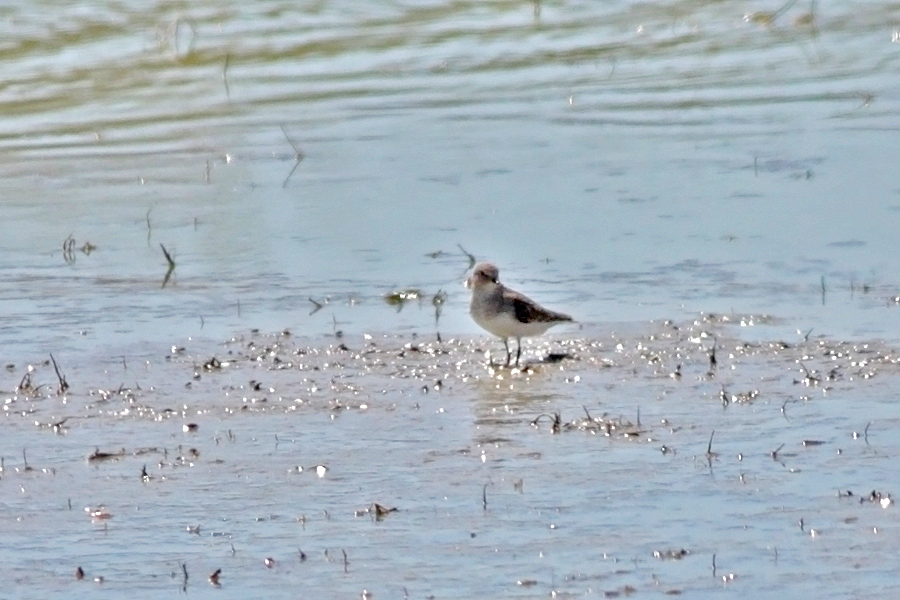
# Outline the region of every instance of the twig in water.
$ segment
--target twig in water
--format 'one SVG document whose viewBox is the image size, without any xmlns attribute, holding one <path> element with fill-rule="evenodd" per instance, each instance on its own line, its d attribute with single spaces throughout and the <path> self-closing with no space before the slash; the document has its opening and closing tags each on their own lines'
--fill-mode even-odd
<svg viewBox="0 0 900 600">
<path fill-rule="evenodd" d="M 171 34 L 173 38 L 173 47 L 175 55 L 178 60 L 185 58 L 191 54 L 194 48 L 196 40 L 196 28 L 194 24 L 191 20 L 186 20 L 178 17 L 171 28 Z M 180 35 L 180 31 L 183 24 L 186 27 L 189 34 L 188 45 L 183 53 L 179 45 Z"/>
<path fill-rule="evenodd" d="M 16 393 L 23 392 L 30 392 L 34 390 L 32 383 L 32 376 L 30 372 L 26 372 L 25 374 L 16 388 Z"/>
<path fill-rule="evenodd" d="M 712 451 L 711 447 L 715 431 L 713 430 L 711 433 L 710 438 L 708 444 L 707 451 L 705 455 L 707 460 L 710 473 L 712 473 L 713 460 L 718 457 L 718 453 Z"/>
<path fill-rule="evenodd" d="M 823 307 L 825 305 L 826 295 L 826 291 L 825 278 L 823 274 L 821 277 L 821 291 L 822 303 Z"/>
<path fill-rule="evenodd" d="M 774 13 L 773 13 L 771 17 L 773 21 L 788 10 L 795 4 L 797 0 L 788 0 L 788 2 L 780 8 Z"/>
<path fill-rule="evenodd" d="M 69 385 L 66 380 L 64 376 L 61 374 L 57 364 L 51 352 L 50 356 L 54 369 L 58 379 L 58 384 L 57 395 L 62 395 L 69 389 Z"/>
<path fill-rule="evenodd" d="M 486 491 L 488 484 L 484 484 L 483 489 L 482 501 L 483 507 L 483 511 L 487 511 L 487 502 Z"/>
<path fill-rule="evenodd" d="M 176 265 L 173 259 L 170 254 L 165 248 L 161 242 L 160 245 L 168 264 L 168 268 L 163 280 L 161 288 L 163 288 L 167 285 L 174 270 Z"/>
<path fill-rule="evenodd" d="M 168 251 L 167 251 L 162 243 L 160 243 L 160 246 L 163 252 L 168 264 L 170 268 L 174 269 L 175 265 L 175 263 Z"/>
<path fill-rule="evenodd" d="M 788 2 L 776 11 L 772 12 L 761 12 L 755 13 L 745 16 L 745 21 L 751 21 L 760 25 L 769 26 L 773 24 L 775 20 L 787 11 L 795 4 L 797 0 L 788 0 Z"/>
<path fill-rule="evenodd" d="M 467 270 L 472 268 L 477 263 L 475 256 L 467 251 L 458 243 L 457 245 L 462 252 L 466 255 L 469 261 L 468 269 Z"/>
<path fill-rule="evenodd" d="M 283 180 L 282 189 L 286 188 L 288 182 L 302 161 L 305 157 L 305 153 L 300 149 L 288 135 L 284 125 L 279 125 L 282 131 L 284 136 L 295 152 L 294 157 L 295 162 L 287 177 Z"/>
<path fill-rule="evenodd" d="M 152 228 L 150 218 L 150 214 L 152 210 L 152 207 L 148 209 L 145 218 L 147 225 L 148 232 L 147 235 L 147 243 L 149 247 L 150 243 Z"/>
<path fill-rule="evenodd" d="M 551 429 L 552 433 L 559 433 L 562 424 L 561 419 L 561 415 L 558 411 L 552 415 L 545 413 L 537 416 L 531 423 L 532 427 L 537 427 L 538 424 L 543 417 L 546 417 L 551 420 Z"/>
<path fill-rule="evenodd" d="M 309 314 L 310 316 L 317 312 L 321 309 L 323 308 L 323 304 L 320 303 L 315 300 L 311 297 L 307 298 L 314 306 L 315 307 L 311 310 Z"/>
<path fill-rule="evenodd" d="M 778 459 L 778 452 L 783 448 L 785 444 L 783 442 L 779 447 L 770 453 L 770 455 L 772 459 L 777 461 Z"/>
<path fill-rule="evenodd" d="M 348 571 L 348 564 L 349 566 L 348 556 L 345 550 L 343 549 L 342 548 L 343 560 L 344 572 L 347 573 Z"/>
<path fill-rule="evenodd" d="M 64 259 L 67 264 L 74 264 L 76 259 L 74 252 L 75 240 L 72 234 L 70 234 L 63 243 L 63 255 Z"/>
<path fill-rule="evenodd" d="M 230 53 L 226 52 L 225 57 L 223 68 L 222 77 L 224 86 L 226 93 L 226 97 L 230 102 L 230 90 L 228 78 L 228 69 L 230 61 Z"/>
<path fill-rule="evenodd" d="M 716 577 L 716 569 L 717 571 L 716 562 L 716 555 L 715 552 L 712 556 L 712 573 L 713 577 Z"/>
<path fill-rule="evenodd" d="M 867 446 L 868 444 L 869 446 L 868 437 L 868 430 L 872 422 L 868 422 L 864 430 L 864 440 Z"/>
</svg>

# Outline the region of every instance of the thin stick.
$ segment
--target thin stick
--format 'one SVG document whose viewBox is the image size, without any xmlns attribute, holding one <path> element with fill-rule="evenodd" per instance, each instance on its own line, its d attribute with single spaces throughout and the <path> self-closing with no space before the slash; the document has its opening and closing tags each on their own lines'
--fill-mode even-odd
<svg viewBox="0 0 900 600">
<path fill-rule="evenodd" d="M 74 248 L 75 244 L 75 239 L 71 233 L 66 239 L 63 244 L 63 253 L 64 261 L 68 264 L 74 264 L 75 260 Z"/>
<path fill-rule="evenodd" d="M 62 395 L 69 389 L 69 385 L 66 380 L 64 376 L 61 374 L 57 364 L 51 352 L 50 356 L 58 381 L 58 386 L 57 395 Z"/>
<path fill-rule="evenodd" d="M 770 457 L 771 456 L 773 460 L 778 460 L 777 455 L 780 450 L 784 447 L 785 443 L 782 443 L 779 447 L 770 453 Z"/>
<path fill-rule="evenodd" d="M 230 102 L 230 90 L 228 78 L 228 69 L 230 61 L 230 53 L 226 52 L 224 61 L 222 77 L 226 93 L 226 97 Z"/>
<path fill-rule="evenodd" d="M 284 136 L 295 152 L 294 157 L 295 162 L 291 170 L 283 182 L 282 189 L 286 188 L 288 182 L 305 157 L 305 153 L 300 149 L 288 135 L 284 125 L 280 125 L 280 127 Z"/>
<path fill-rule="evenodd" d="M 162 288 L 164 288 L 168 282 L 176 266 L 174 261 L 169 253 L 165 248 L 161 242 L 160 245 L 168 264 L 168 268 L 162 283 Z"/>
<path fill-rule="evenodd" d="M 162 243 L 160 243 L 160 246 L 162 250 L 170 268 L 174 268 L 175 267 L 175 263 L 168 251 L 167 251 Z"/>
<path fill-rule="evenodd" d="M 477 263 L 475 256 L 470 253 L 466 250 L 458 243 L 457 245 L 462 252 L 466 255 L 469 261 L 469 270 Z"/>
<path fill-rule="evenodd" d="M 772 16 L 773 21 L 778 17 L 783 14 L 788 10 L 795 4 L 797 0 L 788 0 L 788 2 L 776 11 Z"/>
<path fill-rule="evenodd" d="M 192 21 L 177 18 L 172 31 L 173 39 L 173 46 L 176 57 L 180 60 L 190 55 L 194 48 L 196 35 L 196 29 Z M 182 25 L 183 24 L 187 27 L 190 34 L 189 43 L 183 55 L 179 46 L 179 31 Z"/>
</svg>

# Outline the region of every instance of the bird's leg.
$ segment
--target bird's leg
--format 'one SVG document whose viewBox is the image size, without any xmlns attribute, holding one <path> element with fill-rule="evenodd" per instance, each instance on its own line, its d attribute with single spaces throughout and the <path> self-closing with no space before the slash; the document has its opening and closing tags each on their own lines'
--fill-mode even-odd
<svg viewBox="0 0 900 600">
<path fill-rule="evenodd" d="M 509 338 L 505 338 L 503 339 L 507 354 L 507 357 L 505 365 L 507 368 L 510 364 L 511 360 L 511 352 L 509 348 L 508 339 Z"/>
<path fill-rule="evenodd" d="M 517 341 L 518 345 L 516 357 L 516 363 L 515 363 L 518 368 L 519 365 L 519 361 L 521 354 L 522 350 L 521 345 L 521 337 L 517 337 Z"/>
</svg>

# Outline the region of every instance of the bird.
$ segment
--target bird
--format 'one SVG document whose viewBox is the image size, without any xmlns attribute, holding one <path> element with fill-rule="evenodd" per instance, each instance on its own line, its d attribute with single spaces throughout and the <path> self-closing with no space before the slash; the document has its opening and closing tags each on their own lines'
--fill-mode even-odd
<svg viewBox="0 0 900 600">
<path fill-rule="evenodd" d="M 472 291 L 470 314 L 474 321 L 485 330 L 502 339 L 507 353 L 506 366 L 510 366 L 512 355 L 509 346 L 508 338 L 516 338 L 518 345 L 515 364 L 518 368 L 522 350 L 520 338 L 541 335 L 554 325 L 573 321 L 571 316 L 544 308 L 524 295 L 505 286 L 499 280 L 499 269 L 491 263 L 479 263 L 474 269 L 466 284 Z"/>
</svg>

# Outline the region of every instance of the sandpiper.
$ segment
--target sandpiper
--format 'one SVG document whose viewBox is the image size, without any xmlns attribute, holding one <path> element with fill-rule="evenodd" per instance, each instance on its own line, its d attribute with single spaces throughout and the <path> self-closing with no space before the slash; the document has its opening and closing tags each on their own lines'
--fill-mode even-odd
<svg viewBox="0 0 900 600">
<path fill-rule="evenodd" d="M 573 320 L 570 316 L 545 309 L 524 295 L 508 288 L 499 282 L 499 270 L 495 265 L 488 263 L 481 263 L 475 266 L 473 273 L 466 282 L 473 292 L 470 308 L 470 313 L 474 321 L 485 330 L 503 339 L 507 354 L 506 366 L 510 365 L 512 355 L 508 343 L 510 337 L 516 338 L 518 345 L 515 364 L 518 366 L 521 353 L 521 338 L 540 335 L 554 325 Z"/>
</svg>

